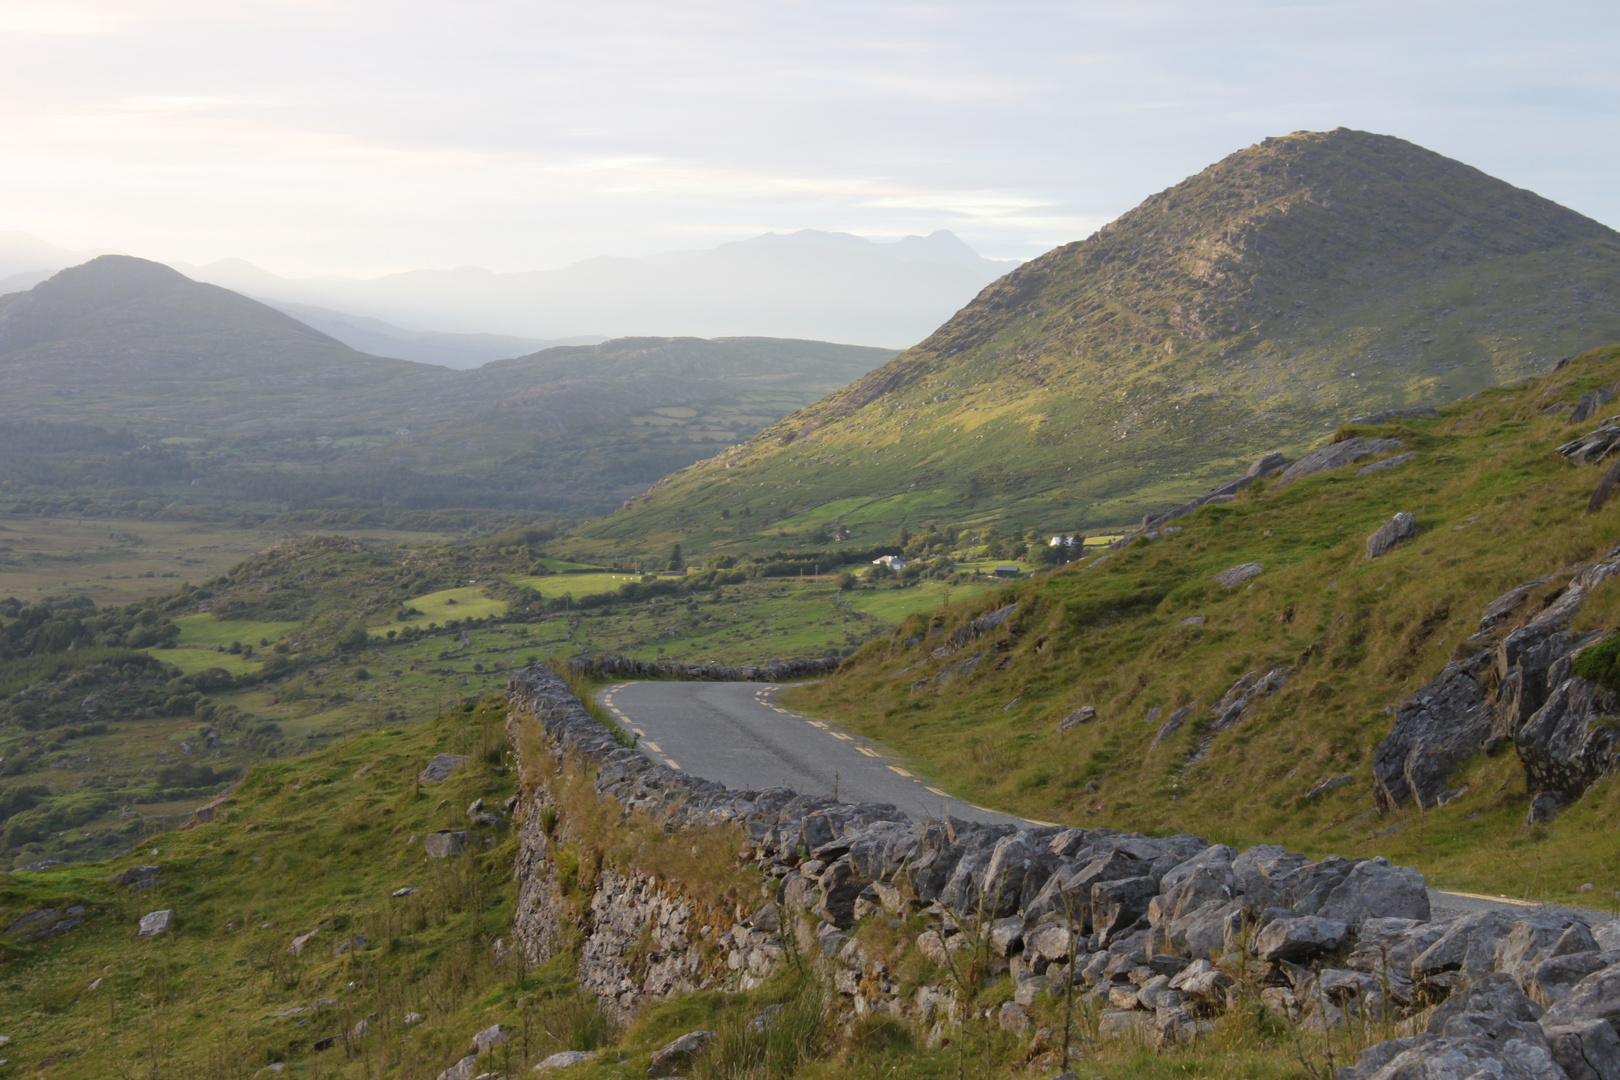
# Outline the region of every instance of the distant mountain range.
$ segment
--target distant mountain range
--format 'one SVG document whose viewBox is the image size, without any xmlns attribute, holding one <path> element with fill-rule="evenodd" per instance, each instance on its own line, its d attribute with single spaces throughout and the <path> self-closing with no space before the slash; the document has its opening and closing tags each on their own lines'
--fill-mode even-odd
<svg viewBox="0 0 1620 1080">
<path fill-rule="evenodd" d="M 601 256 L 555 270 L 500 273 L 469 267 L 416 271 L 357 281 L 319 281 L 282 278 L 241 260 L 227 259 L 205 265 L 170 264 L 194 280 L 219 285 L 292 313 L 359 350 L 461 368 L 555 344 L 640 335 L 793 337 L 899 347 L 921 339 L 1017 262 L 984 259 L 947 230 L 885 243 L 842 233 L 803 230 L 789 235 L 769 234 L 707 250 L 671 252 L 640 259 Z M 24 290 L 92 254 L 59 249 L 24 233 L 0 233 L 0 292 Z"/>
<path fill-rule="evenodd" d="M 671 471 L 711 455 L 892 358 L 893 350 L 779 339 L 636 338 L 547 349 L 465 371 L 365 354 L 271 306 L 147 260 L 108 254 L 62 271 L 27 291 L 0 297 L 0 424 L 50 425 L 12 434 L 0 464 L 0 493 L 45 508 L 89 491 L 103 506 L 161 495 L 212 513 L 220 507 L 370 509 L 539 509 L 570 515 L 601 513 Z M 134 432 L 144 444 L 132 460 L 124 444 L 74 433 L 85 426 Z M 87 454 L 62 460 L 51 447 L 83 445 Z"/>
<path fill-rule="evenodd" d="M 682 542 L 691 550 L 758 547 L 837 518 L 856 542 L 929 522 L 1071 530 L 1123 525 L 1209 489 L 1266 450 L 1299 451 L 1358 413 L 1447 401 L 1545 370 L 1557 359 L 1620 340 L 1620 233 L 1545 199 L 1398 138 L 1340 129 L 1264 140 L 1159 193 L 1085 240 L 1068 244 L 1012 270 L 924 341 L 849 387 L 777 424 L 749 442 L 663 481 L 631 508 L 582 529 L 586 542 L 635 550 Z"/>
</svg>

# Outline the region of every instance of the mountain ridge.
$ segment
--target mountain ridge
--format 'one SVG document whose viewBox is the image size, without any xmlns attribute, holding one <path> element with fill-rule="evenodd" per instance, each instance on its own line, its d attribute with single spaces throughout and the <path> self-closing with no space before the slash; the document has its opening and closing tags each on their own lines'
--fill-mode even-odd
<svg viewBox="0 0 1620 1080">
<path fill-rule="evenodd" d="M 1620 335 L 1620 232 L 1400 138 L 1341 129 L 1266 139 L 1155 195 L 1087 239 L 1063 245 L 994 281 L 957 315 L 893 361 L 717 459 L 670 477 L 630 509 L 580 530 L 585 540 L 741 547 L 780 540 L 715 520 L 750 497 L 749 486 L 793 491 L 775 497 L 779 513 L 855 496 L 890 502 L 861 539 L 931 520 L 1072 530 L 1118 526 L 1194 495 L 1269 449 L 1301 451 L 1349 415 L 1437 403 L 1546 369 L 1556 359 Z"/>
</svg>

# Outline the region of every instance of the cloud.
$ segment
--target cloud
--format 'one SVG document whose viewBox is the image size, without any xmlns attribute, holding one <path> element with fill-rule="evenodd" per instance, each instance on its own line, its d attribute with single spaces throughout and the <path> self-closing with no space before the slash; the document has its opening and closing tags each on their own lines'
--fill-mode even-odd
<svg viewBox="0 0 1620 1080">
<path fill-rule="evenodd" d="M 26 229 L 75 246 L 105 245 L 200 262 L 236 255 L 292 273 L 337 273 L 474 263 L 507 270 L 552 266 L 599 253 L 647 254 L 679 236 L 683 245 L 814 226 L 891 236 L 949 226 L 991 256 L 1026 256 L 1082 235 L 1156 190 L 1265 135 L 1345 124 L 1412 138 L 1605 220 L 1620 224 L 1613 54 L 1620 18 L 1611 5 L 1437 0 L 1417 6 L 1392 0 L 1251 2 L 796 2 L 600 0 L 594 4 L 497 0 L 243 0 L 230 4 L 167 0 L 115 5 L 0 1 L 0 130 L 11 166 L 0 175 L 1 227 Z"/>
</svg>

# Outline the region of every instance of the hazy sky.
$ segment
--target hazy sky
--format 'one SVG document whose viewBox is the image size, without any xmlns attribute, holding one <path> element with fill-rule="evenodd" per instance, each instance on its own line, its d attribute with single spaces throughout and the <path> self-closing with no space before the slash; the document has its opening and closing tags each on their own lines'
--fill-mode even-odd
<svg viewBox="0 0 1620 1080">
<path fill-rule="evenodd" d="M 1406 137 L 1620 227 L 1620 4 L 1601 2 L 1450 0 L 895 3 L 583 0 L 386 0 L 0 0 L 0 123 L 7 167 L 0 169 L 0 228 L 31 231 L 66 247 L 107 246 L 154 257 L 202 261 L 237 255 L 281 273 L 350 275 L 429 266 L 550 267 L 595 254 L 640 255 L 807 227 L 889 237 L 949 227 L 988 256 L 1025 257 L 1086 234 L 1149 194 L 1266 135 L 1345 125 Z"/>
</svg>

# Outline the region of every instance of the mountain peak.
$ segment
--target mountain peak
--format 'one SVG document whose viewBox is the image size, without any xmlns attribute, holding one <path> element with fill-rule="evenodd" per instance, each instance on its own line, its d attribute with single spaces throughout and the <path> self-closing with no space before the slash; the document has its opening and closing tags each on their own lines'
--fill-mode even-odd
<svg viewBox="0 0 1620 1080">
<path fill-rule="evenodd" d="M 679 508 L 680 521 L 703 520 L 702 507 L 743 499 L 749 486 L 794 491 L 771 506 L 775 518 L 794 507 L 863 496 L 892 510 L 862 509 L 872 541 L 901 522 L 1002 521 L 1057 530 L 1119 525 L 1207 489 L 1267 450 L 1299 451 L 1352 415 L 1445 401 L 1545 370 L 1554 360 L 1620 338 L 1620 233 L 1531 192 L 1397 137 L 1339 128 L 1267 138 L 1146 199 L 1094 234 L 1033 259 L 995 281 L 926 340 L 837 394 L 783 421 L 725 459 L 670 478 L 638 506 L 582 531 L 602 537 L 657 536 L 698 546 L 721 533 L 658 531 L 662 507 Z"/>
<path fill-rule="evenodd" d="M 182 284 L 196 284 L 184 275 L 160 263 L 125 255 L 102 255 L 82 264 L 64 269 L 32 290 L 39 298 L 47 300 L 69 300 L 82 310 L 124 302 Z"/>
</svg>

